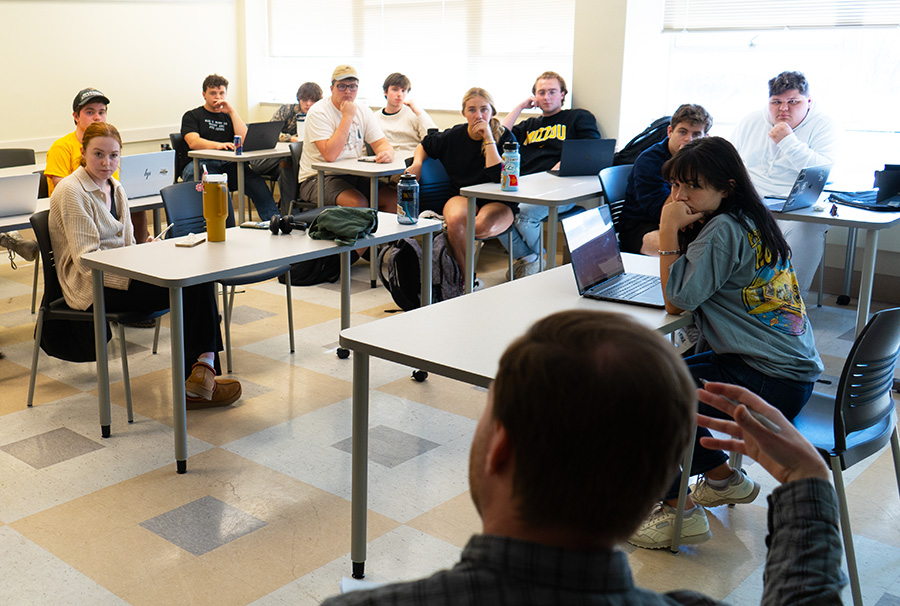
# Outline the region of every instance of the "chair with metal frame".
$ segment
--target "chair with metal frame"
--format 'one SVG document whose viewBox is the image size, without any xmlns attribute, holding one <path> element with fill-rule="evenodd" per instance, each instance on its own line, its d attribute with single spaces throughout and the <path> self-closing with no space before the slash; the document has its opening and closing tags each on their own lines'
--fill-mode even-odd
<svg viewBox="0 0 900 606">
<path fill-rule="evenodd" d="M 628 164 L 608 167 L 603 169 L 599 172 L 599 177 L 603 191 L 602 194 L 606 203 L 610 207 L 611 215 L 614 226 L 618 227 L 619 220 L 621 215 L 625 200 L 625 195 L 628 179 L 634 165 Z"/>
<path fill-rule="evenodd" d="M 25 148 L 0 148 L 0 168 L 4 168 L 22 166 L 26 166 L 35 164 L 35 154 L 33 149 Z"/>
<path fill-rule="evenodd" d="M 38 243 L 43 263 L 44 292 L 36 324 L 31 373 L 27 403 L 27 407 L 32 407 L 35 388 L 40 345 L 44 323 L 53 320 L 63 320 L 85 322 L 93 322 L 93 310 L 73 310 L 66 304 L 56 271 L 55 260 L 49 233 L 49 211 L 44 210 L 32 215 L 30 221 Z M 157 353 L 161 316 L 168 313 L 168 309 L 150 313 L 144 312 L 108 312 L 105 319 L 118 326 L 118 337 L 120 345 L 128 422 L 133 422 L 132 398 L 128 366 L 125 335 L 125 324 L 150 320 L 156 320 L 156 326 L 152 353 Z"/>
<path fill-rule="evenodd" d="M 191 233 L 206 233 L 206 227 L 203 215 L 203 205 L 202 192 L 197 189 L 198 182 L 184 182 L 165 187 L 160 191 L 166 212 L 167 220 L 174 225 L 169 233 L 169 237 L 185 236 Z M 290 265 L 285 265 L 273 269 L 245 274 L 227 279 L 218 281 L 223 287 L 223 313 L 225 324 L 226 372 L 232 372 L 231 321 L 235 290 L 237 286 L 260 283 L 284 275 L 286 292 L 290 349 L 290 354 L 295 352 L 291 288 Z M 229 200 L 229 214 L 226 223 L 226 227 L 234 227 L 235 223 L 233 207 Z"/>
<path fill-rule="evenodd" d="M 900 437 L 898 433 L 895 406 L 891 392 L 894 381 L 894 373 L 900 354 L 900 307 L 876 312 L 857 337 L 845 362 L 835 397 L 815 392 L 793 422 L 798 431 L 820 452 L 831 469 L 840 509 L 840 521 L 853 601 L 856 606 L 862 606 L 862 598 L 842 471 L 878 452 L 890 442 L 897 484 L 900 492 Z"/>
</svg>

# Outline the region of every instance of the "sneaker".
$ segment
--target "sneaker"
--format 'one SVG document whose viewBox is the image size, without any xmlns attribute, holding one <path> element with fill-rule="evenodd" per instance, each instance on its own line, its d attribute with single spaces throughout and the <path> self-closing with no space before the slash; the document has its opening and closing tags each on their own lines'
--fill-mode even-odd
<svg viewBox="0 0 900 606">
<path fill-rule="evenodd" d="M 727 486 L 721 488 L 717 488 L 710 485 L 706 477 L 702 477 L 698 483 L 691 486 L 691 496 L 694 502 L 705 507 L 713 507 L 728 504 L 745 504 L 754 501 L 759 494 L 760 486 L 752 480 L 741 470 L 735 470 Z"/>
<path fill-rule="evenodd" d="M 539 273 L 541 259 L 538 258 L 531 262 L 527 262 L 520 259 L 514 262 L 513 271 L 514 278 L 518 279 Z"/>
<path fill-rule="evenodd" d="M 473 281 L 473 292 L 481 290 L 484 288 L 484 283 L 482 279 L 477 277 L 475 277 Z"/>
<path fill-rule="evenodd" d="M 649 516 L 628 540 L 631 544 L 641 548 L 652 549 L 670 548 L 672 541 L 676 512 L 674 508 L 664 503 L 658 503 Z M 697 544 L 705 542 L 712 537 L 705 510 L 699 506 L 684 514 L 680 544 Z"/>
<path fill-rule="evenodd" d="M 214 368 L 203 362 L 198 362 L 193 365 L 191 375 L 186 381 L 185 387 L 187 392 L 186 403 L 187 409 L 192 410 L 225 406 L 232 404 L 239 399 L 242 393 L 242 388 L 239 381 L 231 379 L 216 378 Z"/>
<path fill-rule="evenodd" d="M 39 253 L 38 245 L 36 241 L 23 239 L 17 231 L 12 231 L 0 234 L 0 246 L 6 248 L 15 253 L 27 261 L 34 261 Z"/>
</svg>

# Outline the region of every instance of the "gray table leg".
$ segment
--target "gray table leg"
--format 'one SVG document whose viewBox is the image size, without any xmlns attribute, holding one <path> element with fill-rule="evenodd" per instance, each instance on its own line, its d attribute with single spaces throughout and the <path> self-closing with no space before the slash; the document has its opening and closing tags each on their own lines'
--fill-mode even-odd
<svg viewBox="0 0 900 606">
<path fill-rule="evenodd" d="M 158 235 L 161 231 L 161 209 L 157 208 L 152 210 L 154 233 L 154 235 Z"/>
<path fill-rule="evenodd" d="M 340 265 L 341 317 L 341 323 L 340 328 L 343 330 L 350 327 L 350 323 L 351 307 L 350 303 L 351 295 L 351 274 L 350 251 L 340 253 Z M 349 350 L 339 346 L 336 351 L 338 358 L 345 359 L 351 354 Z"/>
<path fill-rule="evenodd" d="M 176 469 L 179 474 L 186 473 L 187 444 L 186 421 L 186 411 L 184 342 L 183 301 L 181 288 L 174 287 L 169 289 L 170 309 L 171 362 L 173 405 L 173 419 L 175 446 Z"/>
<path fill-rule="evenodd" d="M 476 198 L 470 196 L 467 200 L 466 249 L 464 275 L 464 293 L 471 293 L 474 288 L 474 269 L 475 224 L 476 206 Z"/>
<path fill-rule="evenodd" d="M 317 179 L 318 207 L 320 208 L 324 207 L 325 203 L 324 198 L 324 170 L 317 170 Z"/>
<path fill-rule="evenodd" d="M 846 249 L 845 254 L 845 265 L 843 285 L 841 293 L 838 297 L 836 302 L 840 305 L 847 305 L 850 303 L 851 283 L 855 260 L 855 255 L 857 240 L 857 228 L 848 228 Z"/>
<path fill-rule="evenodd" d="M 878 241 L 878 230 L 872 229 L 866 231 L 866 238 L 859 295 L 856 328 L 856 336 L 860 334 L 868 321 L 871 303 Z"/>
<path fill-rule="evenodd" d="M 426 306 L 432 303 L 433 240 L 433 232 L 424 233 L 422 252 L 422 264 L 421 287 L 420 300 L 422 306 Z"/>
<path fill-rule="evenodd" d="M 245 221 L 245 174 L 244 172 L 245 162 L 237 162 L 237 172 L 238 216 L 239 219 L 238 224 L 239 225 Z M 260 217 L 260 220 L 265 220 L 268 218 Z"/>
<path fill-rule="evenodd" d="M 377 284 L 377 275 L 376 271 L 377 257 L 377 246 L 371 246 L 369 251 L 370 257 L 370 284 L 371 288 L 376 288 Z M 378 194 L 379 186 L 378 177 L 370 177 L 370 207 L 377 212 L 378 210 Z"/>
<path fill-rule="evenodd" d="M 193 169 L 194 181 L 202 181 L 202 176 L 200 170 L 200 159 L 195 157 L 192 161 L 193 163 Z"/>
<path fill-rule="evenodd" d="M 92 269 L 93 308 L 95 347 L 96 358 L 99 414 L 102 437 L 106 438 L 110 437 L 111 417 L 107 341 L 105 310 L 105 301 L 103 285 L 103 274 L 102 270 Z"/>
<path fill-rule="evenodd" d="M 546 268 L 551 269 L 556 267 L 557 234 L 558 234 L 558 206 L 549 206 L 548 229 L 547 259 Z"/>
<path fill-rule="evenodd" d="M 670 548 L 671 553 L 678 553 L 683 523 L 683 515 L 684 510 L 687 497 L 688 484 L 690 479 L 690 472 L 694 447 L 694 439 L 692 437 L 685 451 L 683 458 L 680 485 L 676 511 L 682 513 L 682 515 L 676 517 L 675 523 L 673 529 L 673 536 Z"/>
<path fill-rule="evenodd" d="M 369 355 L 356 350 L 353 357 L 352 426 L 352 483 L 351 506 L 351 549 L 352 577 L 363 578 L 366 554 L 367 499 L 367 465 L 369 398 Z"/>
</svg>

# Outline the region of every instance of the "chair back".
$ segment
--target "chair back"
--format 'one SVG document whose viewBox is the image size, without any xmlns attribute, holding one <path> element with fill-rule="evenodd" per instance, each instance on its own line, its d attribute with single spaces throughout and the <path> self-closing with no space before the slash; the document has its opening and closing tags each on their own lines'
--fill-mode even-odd
<svg viewBox="0 0 900 606">
<path fill-rule="evenodd" d="M 611 216 L 614 226 L 618 226 L 619 220 L 625 200 L 625 195 L 627 184 L 633 166 L 632 164 L 613 166 L 602 169 L 599 173 L 599 177 L 605 200 L 610 207 Z"/>
<path fill-rule="evenodd" d="M 33 214 L 29 219 L 37 241 L 41 257 L 41 267 L 44 281 L 42 302 L 40 306 L 44 307 L 64 296 L 61 287 L 57 274 L 55 264 L 55 258 L 52 248 L 49 231 L 49 209 Z"/>
<path fill-rule="evenodd" d="M 33 149 L 23 148 L 6 148 L 0 150 L 0 168 L 4 168 L 31 165 L 35 164 L 35 154 Z"/>
<path fill-rule="evenodd" d="M 181 182 L 163 188 L 160 192 L 164 205 L 168 222 L 174 224 L 173 228 L 168 232 L 168 237 L 176 237 L 185 236 L 191 233 L 199 234 L 206 232 L 206 224 L 203 214 L 203 193 L 197 189 L 199 182 Z M 235 223 L 233 207 L 229 194 L 228 199 L 229 216 L 226 221 L 226 227 L 233 227 Z"/>
<path fill-rule="evenodd" d="M 175 152 L 174 168 L 175 172 L 173 183 L 177 183 L 182 176 L 184 169 L 188 163 L 192 161 L 188 154 L 189 149 L 183 137 L 180 133 L 170 133 L 169 137 L 172 148 Z"/>
<path fill-rule="evenodd" d="M 875 313 L 856 340 L 846 361 L 837 390 L 834 421 L 835 433 L 835 449 L 837 453 L 846 450 L 846 436 L 881 424 L 894 413 L 894 404 L 891 393 L 895 368 L 900 354 L 900 308 L 892 308 Z M 891 435 L 887 432 L 881 445 L 885 444 Z M 889 428 L 893 423 L 885 423 Z"/>
<path fill-rule="evenodd" d="M 302 157 L 303 141 L 298 141 L 294 142 L 290 142 L 289 147 L 291 155 L 293 170 L 292 177 L 295 184 L 298 182 L 298 177 L 301 155 Z"/>
<path fill-rule="evenodd" d="M 48 183 L 47 178 L 44 173 L 44 170 L 36 171 L 34 172 L 39 174 L 40 178 L 38 186 L 38 198 L 40 199 L 49 198 L 49 187 Z"/>
<path fill-rule="evenodd" d="M 427 158 L 423 161 L 419 183 L 419 189 L 420 211 L 431 210 L 441 214 L 444 205 L 450 197 L 451 187 L 450 178 L 443 165 L 439 160 L 432 158 Z"/>
</svg>

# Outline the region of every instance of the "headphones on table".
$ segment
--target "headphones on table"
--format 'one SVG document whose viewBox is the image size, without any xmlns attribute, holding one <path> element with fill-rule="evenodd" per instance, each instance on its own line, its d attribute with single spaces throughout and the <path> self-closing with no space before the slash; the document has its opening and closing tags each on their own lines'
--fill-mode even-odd
<svg viewBox="0 0 900 606">
<path fill-rule="evenodd" d="M 290 234 L 295 228 L 301 230 L 306 230 L 309 225 L 305 222 L 297 220 L 292 216 L 284 216 L 275 214 L 271 217 L 269 224 L 269 228 L 273 235 L 278 235 L 280 231 L 285 234 Z"/>
</svg>

